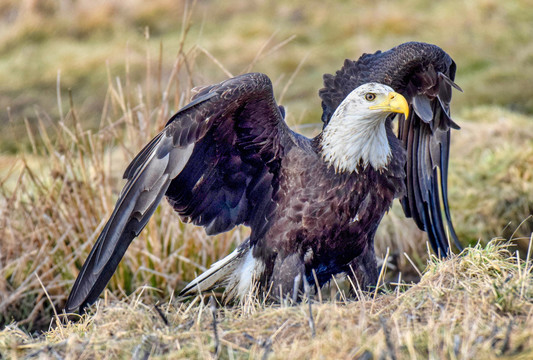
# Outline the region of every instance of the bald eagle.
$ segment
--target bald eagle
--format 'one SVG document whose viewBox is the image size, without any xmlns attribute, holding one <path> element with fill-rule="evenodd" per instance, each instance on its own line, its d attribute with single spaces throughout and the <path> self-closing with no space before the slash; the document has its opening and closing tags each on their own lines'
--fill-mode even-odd
<svg viewBox="0 0 533 360">
<path fill-rule="evenodd" d="M 356 269 L 364 286 L 375 284 L 378 276 L 374 248 L 374 237 L 379 224 L 395 198 L 400 198 L 405 214 L 413 218 L 419 228 L 426 231 L 433 249 L 439 254 L 446 255 L 450 248 L 446 230 L 460 248 L 451 220 L 447 197 L 447 181 L 450 129 L 459 127 L 450 119 L 450 103 L 456 64 L 439 46 L 413 42 L 403 44 L 385 52 L 363 55 L 356 61 L 346 60 L 343 67 L 333 75 L 324 75 L 324 86 L 321 90 L 323 131 L 315 138 L 307 138 L 289 129 L 284 120 L 284 109 L 276 104 L 270 79 L 265 74 L 255 73 L 245 74 L 199 90 L 190 103 L 177 112 L 158 135 L 135 157 L 124 173 L 126 184 L 107 223 L 78 275 L 66 304 L 67 312 L 83 309 L 96 300 L 107 284 L 132 240 L 139 235 L 164 195 L 183 220 L 204 227 L 208 234 L 222 233 L 242 223 L 252 228 L 249 238 L 183 289 L 182 296 L 225 286 L 227 299 L 242 297 L 251 290 L 253 279 L 266 294 L 269 288 L 278 298 L 290 295 L 303 280 L 320 287 L 337 274 L 353 275 Z M 394 135 L 392 123 L 396 118 L 399 122 L 398 136 Z"/>
</svg>

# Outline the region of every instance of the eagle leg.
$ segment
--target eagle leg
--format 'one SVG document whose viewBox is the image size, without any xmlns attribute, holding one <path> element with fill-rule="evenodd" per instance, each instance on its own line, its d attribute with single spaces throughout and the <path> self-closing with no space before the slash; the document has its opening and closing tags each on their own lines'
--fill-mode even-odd
<svg viewBox="0 0 533 360">
<path fill-rule="evenodd" d="M 286 298 L 291 298 L 296 302 L 298 299 L 298 295 L 303 289 L 302 274 L 305 274 L 305 267 L 304 262 L 300 254 L 296 253 L 285 257 L 277 257 L 274 264 L 272 282 L 272 294 L 279 297 L 280 302 Z"/>
</svg>

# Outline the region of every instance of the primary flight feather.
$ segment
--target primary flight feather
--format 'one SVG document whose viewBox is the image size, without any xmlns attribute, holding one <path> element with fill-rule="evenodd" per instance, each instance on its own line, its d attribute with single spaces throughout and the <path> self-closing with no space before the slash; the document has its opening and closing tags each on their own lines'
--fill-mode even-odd
<svg viewBox="0 0 533 360">
<path fill-rule="evenodd" d="M 449 253 L 447 231 L 460 248 L 452 224 L 447 199 L 447 181 L 450 129 L 459 127 L 450 119 L 451 91 L 455 74 L 455 62 L 438 46 L 421 43 L 406 43 L 388 51 L 364 55 L 357 61 L 348 60 L 336 74 L 324 76 L 324 87 L 319 93 L 322 99 L 324 129 L 319 135 L 311 139 L 291 131 L 284 122 L 284 109 L 276 104 L 269 77 L 258 73 L 246 74 L 201 89 L 191 102 L 172 117 L 164 128 L 134 159 L 125 171 L 126 184 L 106 225 L 80 271 L 66 304 L 66 312 L 81 310 L 96 300 L 105 287 L 132 240 L 139 235 L 164 195 L 182 219 L 204 227 L 209 235 L 227 231 L 240 224 L 251 227 L 251 236 L 232 253 L 218 262 L 183 289 L 182 296 L 225 286 L 227 299 L 246 296 L 255 280 L 262 291 L 275 298 L 287 296 L 298 290 L 303 280 L 320 287 L 338 273 L 356 276 L 363 286 L 375 285 L 377 277 L 373 239 L 378 225 L 395 198 L 400 198 L 406 215 L 413 218 L 419 227 L 427 232 L 433 249 L 442 256 Z M 393 132 L 391 122 L 396 119 L 400 120 L 398 137 Z"/>
</svg>

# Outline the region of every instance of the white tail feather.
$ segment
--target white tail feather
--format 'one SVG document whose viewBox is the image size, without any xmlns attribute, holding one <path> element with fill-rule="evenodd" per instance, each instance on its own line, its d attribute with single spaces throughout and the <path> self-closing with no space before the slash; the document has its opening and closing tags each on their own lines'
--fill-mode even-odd
<svg viewBox="0 0 533 360">
<path fill-rule="evenodd" d="M 255 269 L 259 270 L 256 266 L 256 262 L 252 255 L 248 239 L 230 254 L 222 259 L 211 265 L 209 269 L 192 281 L 180 292 L 180 296 L 188 296 L 201 293 L 207 291 L 220 287 L 226 287 L 225 299 L 229 300 L 236 296 L 243 297 L 251 289 L 251 279 Z"/>
</svg>

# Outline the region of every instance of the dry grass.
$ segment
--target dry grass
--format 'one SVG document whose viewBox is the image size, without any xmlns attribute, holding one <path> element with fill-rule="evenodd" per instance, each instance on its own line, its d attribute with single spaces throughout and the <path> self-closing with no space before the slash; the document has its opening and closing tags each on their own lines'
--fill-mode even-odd
<svg viewBox="0 0 533 360">
<path fill-rule="evenodd" d="M 432 258 L 419 284 L 405 284 L 376 297 L 359 293 L 359 301 L 328 301 L 320 304 L 316 298 L 312 300 L 312 305 L 280 306 L 260 304 L 252 300 L 245 305 L 215 309 L 220 358 L 319 359 L 323 358 L 354 359 L 387 358 L 391 359 L 494 358 L 525 359 L 533 356 L 533 291 L 532 264 L 530 260 L 524 261 L 509 252 L 501 242 L 493 241 L 485 247 L 479 246 L 466 250 L 463 254 L 444 261 Z M 127 300 L 94 307 L 94 314 L 82 317 L 79 322 L 59 326 L 39 336 L 29 336 L 14 325 L 9 326 L 0 333 L 0 352 L 9 357 L 51 357 L 89 359 L 126 358 L 214 358 L 216 339 L 213 327 L 213 310 L 200 302 L 184 303 L 169 302 L 158 306 L 146 305 L 134 295 Z M 313 318 L 315 337 L 309 319 L 310 310 Z"/>
</svg>

